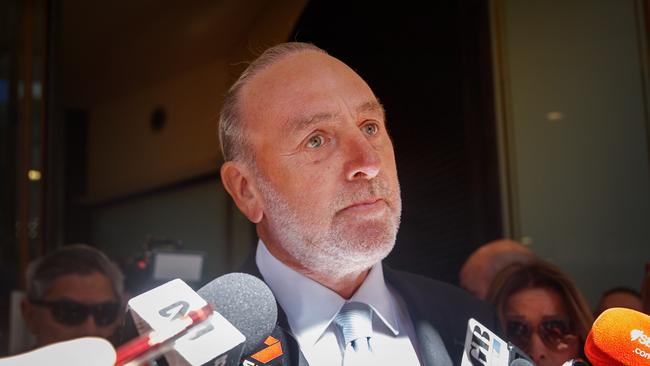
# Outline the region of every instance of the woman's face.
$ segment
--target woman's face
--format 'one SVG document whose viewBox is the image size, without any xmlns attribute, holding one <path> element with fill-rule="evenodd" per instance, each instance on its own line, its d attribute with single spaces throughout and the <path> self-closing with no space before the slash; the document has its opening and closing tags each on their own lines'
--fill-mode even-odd
<svg viewBox="0 0 650 366">
<path fill-rule="evenodd" d="M 507 299 L 504 309 L 503 320 L 507 338 L 529 355 L 538 366 L 560 366 L 566 361 L 579 356 L 579 343 L 571 328 L 569 317 L 564 301 L 556 291 L 546 288 L 525 288 L 514 293 Z"/>
</svg>

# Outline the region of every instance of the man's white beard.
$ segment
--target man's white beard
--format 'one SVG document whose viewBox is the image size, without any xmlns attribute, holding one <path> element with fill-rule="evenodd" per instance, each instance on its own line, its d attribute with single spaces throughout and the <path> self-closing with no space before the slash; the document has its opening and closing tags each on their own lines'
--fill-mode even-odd
<svg viewBox="0 0 650 366">
<path fill-rule="evenodd" d="M 341 222 L 337 225 L 311 215 L 305 210 L 306 214 L 300 215 L 296 209 L 289 206 L 287 201 L 261 173 L 257 172 L 257 182 L 265 203 L 265 217 L 268 221 L 269 231 L 275 241 L 298 263 L 310 272 L 335 276 L 356 273 L 368 269 L 385 258 L 394 246 L 401 215 L 401 202 L 398 189 L 396 203 L 392 203 L 395 207 L 388 207 L 394 214 L 390 219 L 370 221 L 362 226 L 352 227 Z M 376 180 L 366 182 L 356 195 L 366 197 L 372 191 L 391 197 L 387 187 Z M 344 197 L 350 202 L 355 197 Z"/>
</svg>

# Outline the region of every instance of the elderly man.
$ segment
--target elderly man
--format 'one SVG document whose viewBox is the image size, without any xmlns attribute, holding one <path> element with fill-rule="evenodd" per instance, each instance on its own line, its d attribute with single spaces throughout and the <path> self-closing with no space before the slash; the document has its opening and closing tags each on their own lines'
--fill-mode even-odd
<svg viewBox="0 0 650 366">
<path fill-rule="evenodd" d="M 486 299 L 491 284 L 496 275 L 503 269 L 509 265 L 517 263 L 526 264 L 532 262 L 536 257 L 532 251 L 523 245 L 516 241 L 508 239 L 501 239 L 486 243 L 474 251 L 467 259 L 463 265 L 459 274 L 460 282 L 460 286 L 482 300 Z"/>
<path fill-rule="evenodd" d="M 27 295 L 21 306 L 24 319 L 28 329 L 36 338 L 38 347 L 53 343 L 86 336 L 94 336 L 110 339 L 121 322 L 123 311 L 123 277 L 119 269 L 100 251 L 86 245 L 78 244 L 63 247 L 31 263 L 26 273 L 27 287 Z"/>
<path fill-rule="evenodd" d="M 272 290 L 281 308 L 279 327 L 291 364 L 330 365 L 351 365 L 364 359 L 375 365 L 459 365 L 469 317 L 473 317 L 492 329 L 496 327 L 496 316 L 492 309 L 457 288 L 425 278 L 392 270 L 380 264 L 394 246 L 401 215 L 401 198 L 392 143 L 388 134 L 383 107 L 364 80 L 345 64 L 313 45 L 301 43 L 285 43 L 269 49 L 248 67 L 227 94 L 220 118 L 220 138 L 225 162 L 221 168 L 222 183 L 241 211 L 256 225 L 259 241 L 256 252 L 244 269 L 262 278 Z"/>
</svg>

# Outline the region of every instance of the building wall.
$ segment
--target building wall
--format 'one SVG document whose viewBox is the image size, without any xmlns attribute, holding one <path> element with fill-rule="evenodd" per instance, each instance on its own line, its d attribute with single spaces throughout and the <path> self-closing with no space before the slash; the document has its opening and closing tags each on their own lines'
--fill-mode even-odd
<svg viewBox="0 0 650 366">
<path fill-rule="evenodd" d="M 252 1 L 198 2 L 190 6 L 180 6 L 182 14 L 174 15 L 175 8 L 152 11 L 148 21 L 122 26 L 133 33 L 119 29 L 124 44 L 109 37 L 112 43 L 91 49 L 108 54 L 103 58 L 94 53 L 88 56 L 87 64 L 77 56 L 73 61 L 84 65 L 79 75 L 71 78 L 66 100 L 69 106 L 86 110 L 88 118 L 86 185 L 83 194 L 75 198 L 74 205 L 81 205 L 90 218 L 90 241 L 120 262 L 142 251 L 149 235 L 183 241 L 186 249 L 206 252 L 204 282 L 229 270 L 235 270 L 244 260 L 256 238 L 252 226 L 234 206 L 219 181 L 219 167 L 222 161 L 217 135 L 218 115 L 223 97 L 231 84 L 251 59 L 269 46 L 287 40 L 304 5 L 304 0 Z M 152 114 L 158 107 L 165 111 L 165 123 L 162 129 L 152 129 Z M 83 75 L 93 75 L 95 83 L 84 80 Z M 183 39 L 193 43 L 184 46 Z M 84 22 L 91 21 L 80 14 Z"/>
<path fill-rule="evenodd" d="M 497 84 L 501 98 L 500 110 L 504 179 L 509 196 L 509 228 L 512 235 L 530 243 L 536 253 L 567 270 L 594 304 L 602 290 L 618 285 L 639 288 L 645 261 L 650 260 L 650 182 L 646 80 L 646 40 L 640 0 L 600 0 L 533 1 L 500 0 L 493 3 Z"/>
<path fill-rule="evenodd" d="M 205 283 L 225 272 L 234 270 L 242 263 L 256 239 L 254 232 L 245 217 L 229 205 L 230 198 L 216 179 L 208 179 L 183 187 L 97 208 L 93 213 L 93 226 L 92 233 L 95 244 L 122 264 L 144 253 L 146 242 L 151 238 L 159 240 L 165 239 L 182 241 L 182 250 L 196 251 L 205 253 L 201 282 Z"/>
<path fill-rule="evenodd" d="M 111 100 L 103 101 L 92 107 L 89 115 L 88 188 L 88 201 L 98 202 L 191 178 L 195 176 L 217 171 L 219 164 L 219 151 L 217 133 L 217 119 L 221 97 L 228 85 L 226 60 L 216 60 L 201 68 L 192 70 Z M 151 114 L 158 107 L 163 107 L 166 117 L 166 123 L 163 129 L 156 131 L 150 127 Z"/>
</svg>

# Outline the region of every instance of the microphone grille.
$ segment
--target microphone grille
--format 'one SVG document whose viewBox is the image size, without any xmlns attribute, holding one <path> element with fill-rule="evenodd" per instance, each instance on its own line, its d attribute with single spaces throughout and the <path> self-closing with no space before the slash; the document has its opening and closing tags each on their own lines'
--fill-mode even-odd
<svg viewBox="0 0 650 366">
<path fill-rule="evenodd" d="M 272 333 L 277 321 L 277 304 L 271 291 L 265 283 L 256 277 L 245 273 L 229 273 L 210 282 L 197 291 L 199 295 L 205 299 L 218 312 L 223 316 L 245 335 L 246 341 L 243 352 L 246 354 L 250 353 Z"/>
<path fill-rule="evenodd" d="M 612 308 L 605 311 L 595 320 L 586 340 L 584 350 L 590 362 L 595 366 L 605 365 L 612 366 L 622 365 L 627 366 L 650 366 L 650 316 L 631 309 L 621 308 Z"/>
</svg>

